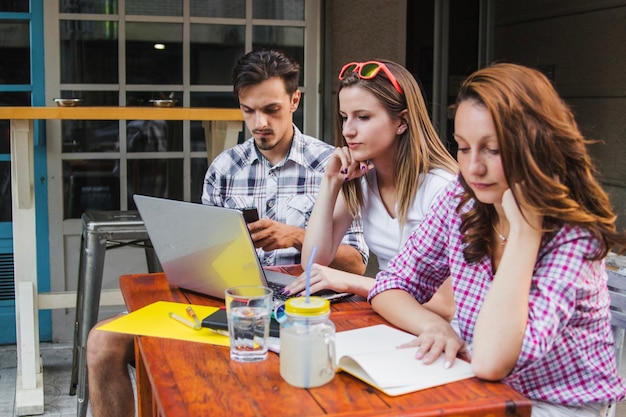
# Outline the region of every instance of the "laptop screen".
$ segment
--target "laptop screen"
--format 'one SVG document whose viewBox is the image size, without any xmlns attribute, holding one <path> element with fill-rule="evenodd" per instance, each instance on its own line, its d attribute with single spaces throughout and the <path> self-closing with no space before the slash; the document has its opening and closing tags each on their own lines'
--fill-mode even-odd
<svg viewBox="0 0 626 417">
<path fill-rule="evenodd" d="M 240 285 L 267 285 L 266 281 L 242 214 L 239 210 L 139 195 L 134 195 L 134 199 L 151 241 L 170 284 L 223 299 L 225 288 Z"/>
</svg>

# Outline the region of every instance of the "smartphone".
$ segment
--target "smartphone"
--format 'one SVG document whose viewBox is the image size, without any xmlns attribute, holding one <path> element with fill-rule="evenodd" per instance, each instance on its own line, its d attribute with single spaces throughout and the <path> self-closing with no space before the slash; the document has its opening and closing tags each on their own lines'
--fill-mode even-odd
<svg viewBox="0 0 626 417">
<path fill-rule="evenodd" d="M 247 207 L 249 208 L 244 208 L 242 211 L 244 219 L 246 223 L 251 223 L 256 221 L 260 219 L 259 218 L 258 211 L 256 207 Z"/>
<path fill-rule="evenodd" d="M 215 330 L 228 332 L 228 328 L 227 315 L 226 310 L 220 309 L 202 319 L 202 327 L 209 328 Z M 279 337 L 280 333 L 280 326 L 279 322 L 272 317 L 270 321 L 270 333 L 269 333 L 271 337 Z"/>
</svg>

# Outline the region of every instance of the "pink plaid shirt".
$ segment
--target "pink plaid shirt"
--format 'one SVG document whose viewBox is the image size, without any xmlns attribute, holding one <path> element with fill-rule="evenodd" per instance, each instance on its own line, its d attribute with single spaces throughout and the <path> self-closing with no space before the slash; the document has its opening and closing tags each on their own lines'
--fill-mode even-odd
<svg viewBox="0 0 626 417">
<path fill-rule="evenodd" d="M 604 261 L 589 261 L 584 258 L 597 246 L 597 240 L 588 230 L 566 224 L 548 240 L 542 242 L 534 271 L 529 298 L 529 316 L 520 356 L 514 369 L 503 381 L 530 399 L 575 406 L 590 403 L 606 403 L 626 398 L 626 385 L 617 372 L 613 337 L 610 324 L 609 299 Z M 401 289 L 410 293 L 421 303 L 428 301 L 443 281 L 450 275 L 452 281 L 461 336 L 471 348 L 477 316 L 493 279 L 491 258 L 487 257 L 474 264 L 468 264 L 463 257 L 460 229 L 461 217 L 456 211 L 463 188 L 455 179 L 440 195 L 425 218 L 396 257 L 389 262 L 388 268 L 377 275 L 375 284 L 369 294 L 369 299 L 386 290 Z M 463 207 L 463 212 L 469 211 L 471 203 Z"/>
</svg>

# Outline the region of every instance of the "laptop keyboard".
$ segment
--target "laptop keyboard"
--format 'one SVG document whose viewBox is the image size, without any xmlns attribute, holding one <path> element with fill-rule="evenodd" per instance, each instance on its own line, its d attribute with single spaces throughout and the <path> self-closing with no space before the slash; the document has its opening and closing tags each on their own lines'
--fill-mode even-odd
<svg viewBox="0 0 626 417">
<path fill-rule="evenodd" d="M 284 289 L 284 285 L 273 282 L 268 282 L 268 284 L 269 288 L 273 290 L 273 297 L 275 300 L 279 300 L 284 301 L 295 296 L 295 294 L 283 294 L 282 291 Z"/>
</svg>

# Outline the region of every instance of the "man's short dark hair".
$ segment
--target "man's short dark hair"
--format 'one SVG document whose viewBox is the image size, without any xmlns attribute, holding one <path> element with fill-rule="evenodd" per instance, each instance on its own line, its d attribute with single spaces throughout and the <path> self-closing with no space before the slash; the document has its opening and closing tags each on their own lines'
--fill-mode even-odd
<svg viewBox="0 0 626 417">
<path fill-rule="evenodd" d="M 249 86 L 258 84 L 273 77 L 279 77 L 283 79 L 286 91 L 290 96 L 297 90 L 300 76 L 300 65 L 292 58 L 284 52 L 277 50 L 260 49 L 250 52 L 239 59 L 233 70 L 233 81 L 234 93 L 238 97 L 241 90 Z"/>
</svg>

